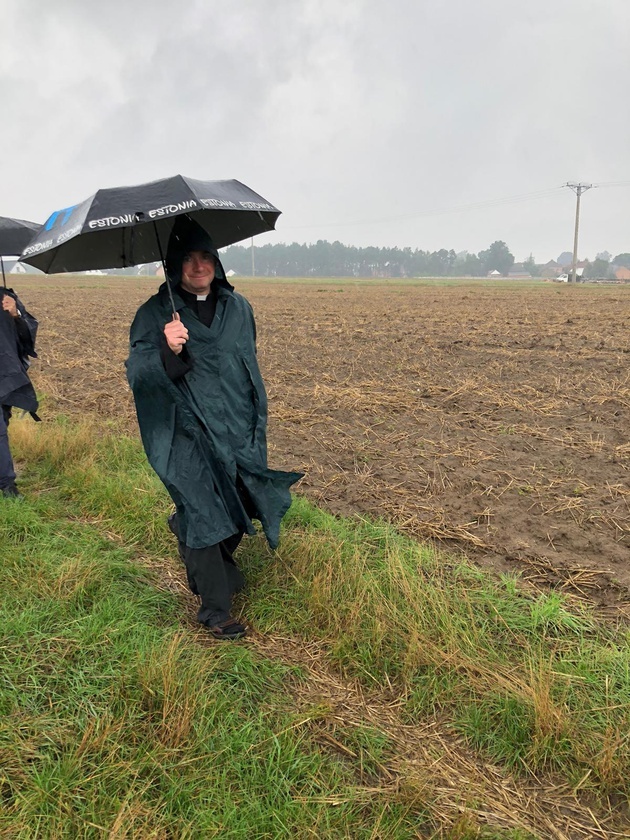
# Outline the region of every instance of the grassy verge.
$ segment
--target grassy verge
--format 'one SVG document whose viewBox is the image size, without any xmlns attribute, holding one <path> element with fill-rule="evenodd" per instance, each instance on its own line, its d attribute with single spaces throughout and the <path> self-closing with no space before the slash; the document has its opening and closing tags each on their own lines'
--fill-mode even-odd
<svg viewBox="0 0 630 840">
<path fill-rule="evenodd" d="M 299 500 L 290 511 L 280 564 L 267 569 L 260 559 L 255 602 L 250 605 L 251 616 L 268 631 L 276 628 L 327 639 L 337 668 L 384 687 L 395 685 L 410 721 L 441 712 L 466 739 L 491 757 L 525 773 L 552 771 L 562 774 L 573 788 L 586 787 L 604 793 L 630 794 L 630 632 L 598 625 L 586 609 L 576 612 L 555 592 L 527 598 L 519 589 L 514 578 L 496 579 L 464 562 L 453 564 L 384 525 L 336 519 Z M 293 581 L 288 591 L 284 583 L 288 577 Z"/>
<path fill-rule="evenodd" d="M 257 657 L 251 648 L 235 644 L 200 646 L 191 633 L 183 630 L 176 598 L 155 588 L 149 574 L 130 561 L 131 552 L 107 538 L 107 529 L 119 524 L 114 518 L 90 523 L 82 520 L 95 503 L 93 485 L 77 481 L 79 471 L 99 470 L 82 432 L 69 429 L 48 439 L 49 447 L 32 439 L 29 501 L 0 501 L 0 540 L 3 570 L 0 579 L 0 836 L 15 838 L 136 838 L 369 837 L 378 823 L 387 837 L 412 837 L 417 824 L 425 819 L 422 806 L 399 803 L 376 785 L 367 797 L 358 767 L 318 748 L 308 715 L 297 718 L 287 686 L 299 691 L 300 671 Z M 121 508 L 116 488 L 116 468 L 129 475 L 142 464 L 135 447 L 123 442 L 115 452 L 105 443 L 102 452 L 110 457 L 99 487 L 129 529 L 127 537 L 154 551 L 157 543 L 151 524 L 156 514 L 147 501 L 158 488 L 127 495 L 129 509 Z"/>
<path fill-rule="evenodd" d="M 134 553 L 159 558 L 173 551 L 163 520 L 170 504 L 136 442 L 61 422 L 44 429 L 18 423 L 12 428 L 13 452 L 25 459 L 28 502 L 4 502 L 0 507 L 0 538 L 3 549 L 2 602 L 2 759 L 0 833 L 13 837 L 88 837 L 107 830 L 112 837 L 247 837 L 412 837 L 428 820 L 432 803 L 379 785 L 378 768 L 388 757 L 381 733 L 368 730 L 343 756 L 319 752 L 315 727 L 294 712 L 286 685 L 299 692 L 300 672 L 260 658 L 243 645 L 201 647 L 182 630 L 173 596 L 159 592 L 129 559 Z M 630 659 L 627 634 L 598 626 L 588 612 L 571 610 L 557 594 L 526 598 L 511 579 L 495 580 L 468 565 L 450 563 L 382 524 L 332 518 L 299 499 L 288 514 L 281 551 L 272 557 L 261 540 L 250 540 L 241 557 L 251 584 L 245 613 L 261 631 L 321 640 L 334 667 L 373 686 L 398 693 L 409 722 L 440 714 L 482 754 L 527 774 L 552 770 L 574 788 L 627 797 L 630 786 Z M 442 837 L 523 837 L 460 827 Z"/>
</svg>

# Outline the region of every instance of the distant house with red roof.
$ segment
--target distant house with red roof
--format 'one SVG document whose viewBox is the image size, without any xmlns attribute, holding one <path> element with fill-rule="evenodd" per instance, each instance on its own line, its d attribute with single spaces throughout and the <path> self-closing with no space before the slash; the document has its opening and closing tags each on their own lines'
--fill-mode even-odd
<svg viewBox="0 0 630 840">
<path fill-rule="evenodd" d="M 562 272 L 562 267 L 556 260 L 551 260 L 541 267 L 540 274 L 540 278 L 551 279 L 558 277 Z"/>
</svg>

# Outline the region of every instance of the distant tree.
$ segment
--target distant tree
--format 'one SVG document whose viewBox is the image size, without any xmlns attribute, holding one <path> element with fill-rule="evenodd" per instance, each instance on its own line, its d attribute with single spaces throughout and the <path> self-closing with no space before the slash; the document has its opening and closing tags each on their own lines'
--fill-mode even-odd
<svg viewBox="0 0 630 840">
<path fill-rule="evenodd" d="M 630 269 L 630 253 L 621 253 L 612 259 L 612 263 L 618 266 L 622 266 Z"/>
<path fill-rule="evenodd" d="M 487 274 L 495 269 L 502 274 L 507 274 L 514 263 L 515 259 L 509 250 L 505 242 L 501 241 L 494 241 L 487 250 L 479 252 L 478 256 L 482 266 L 482 273 Z"/>
<path fill-rule="evenodd" d="M 410 264 L 410 272 L 411 276 L 427 276 L 428 272 L 428 265 L 430 254 L 427 252 L 418 249 L 414 251 Z"/>
<path fill-rule="evenodd" d="M 606 262 L 610 262 L 611 258 L 611 256 L 610 252 L 606 251 L 602 251 L 596 255 L 596 259 L 598 260 L 602 260 Z"/>
<path fill-rule="evenodd" d="M 610 276 L 611 270 L 610 263 L 606 260 L 597 257 L 592 263 L 590 263 L 585 267 L 583 276 L 587 278 L 596 279 L 606 279 Z"/>
<path fill-rule="evenodd" d="M 572 252 L 567 252 L 565 251 L 560 254 L 557 259 L 558 264 L 563 267 L 571 265 L 573 256 Z"/>
<path fill-rule="evenodd" d="M 540 271 L 536 263 L 532 253 L 531 252 L 529 256 L 523 263 L 524 269 L 531 274 L 532 277 L 539 276 Z"/>
<path fill-rule="evenodd" d="M 457 265 L 458 271 L 456 272 L 464 276 L 481 276 L 483 267 L 481 261 L 477 255 L 468 253 L 462 262 Z"/>
<path fill-rule="evenodd" d="M 451 272 L 453 276 L 478 276 L 481 272 L 480 260 L 475 254 L 471 254 L 467 251 L 461 251 L 456 254 L 456 258 L 453 264 Z"/>
<path fill-rule="evenodd" d="M 447 276 L 451 273 L 451 269 L 456 259 L 456 253 L 452 250 L 441 249 L 432 253 L 429 258 L 428 271 L 430 276 L 440 277 Z"/>
</svg>

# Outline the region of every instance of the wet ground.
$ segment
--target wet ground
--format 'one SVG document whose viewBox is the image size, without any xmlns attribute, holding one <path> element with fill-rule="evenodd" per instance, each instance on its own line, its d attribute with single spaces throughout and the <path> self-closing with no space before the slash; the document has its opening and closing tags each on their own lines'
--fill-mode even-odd
<svg viewBox="0 0 630 840">
<path fill-rule="evenodd" d="M 241 281 L 236 287 L 251 300 L 257 316 L 260 360 L 270 397 L 270 466 L 306 471 L 298 490 L 334 513 L 385 516 L 411 535 L 434 540 L 500 572 L 519 572 L 534 585 L 555 587 L 590 600 L 612 614 L 630 614 L 630 286 L 608 287 L 471 283 L 440 285 L 333 281 L 296 282 Z M 154 278 L 16 278 L 13 283 L 30 310 L 40 317 L 40 358 L 32 368 L 35 385 L 45 394 L 42 414 L 98 414 L 135 433 L 135 413 L 124 375 L 128 328 L 136 308 L 157 287 Z"/>
</svg>

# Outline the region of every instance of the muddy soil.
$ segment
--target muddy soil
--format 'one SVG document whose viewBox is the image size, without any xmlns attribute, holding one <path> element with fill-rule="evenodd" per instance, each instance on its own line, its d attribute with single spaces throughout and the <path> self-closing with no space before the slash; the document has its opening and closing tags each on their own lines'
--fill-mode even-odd
<svg viewBox="0 0 630 840">
<path fill-rule="evenodd" d="M 270 464 L 306 472 L 298 490 L 332 512 L 386 517 L 410 534 L 466 554 L 476 562 L 503 572 L 518 572 L 533 585 L 556 588 L 591 601 L 614 615 L 630 614 L 630 286 L 611 287 L 470 283 L 448 285 L 325 281 L 291 282 L 241 281 L 236 287 L 251 300 L 257 315 L 260 359 L 270 398 Z M 34 383 L 45 396 L 41 414 L 99 415 L 113 421 L 121 431 L 136 433 L 135 414 L 124 374 L 128 329 L 136 308 L 156 287 L 156 279 L 86 277 L 68 278 L 16 278 L 14 284 L 29 309 L 40 318 L 39 359 L 32 368 Z"/>
</svg>

